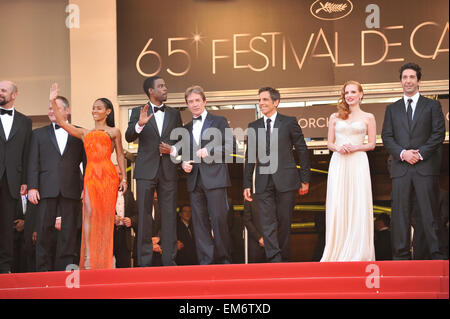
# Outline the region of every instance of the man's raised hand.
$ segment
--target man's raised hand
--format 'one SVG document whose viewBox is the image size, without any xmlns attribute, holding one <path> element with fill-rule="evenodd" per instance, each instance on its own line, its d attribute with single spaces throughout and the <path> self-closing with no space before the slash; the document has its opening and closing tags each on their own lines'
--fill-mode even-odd
<svg viewBox="0 0 450 319">
<path fill-rule="evenodd" d="M 148 122 L 151 118 L 153 115 L 153 113 L 152 113 L 149 115 L 147 115 L 149 107 L 149 104 L 144 105 L 146 106 L 141 107 L 140 112 L 139 122 L 138 123 L 141 127 L 148 123 Z"/>
</svg>

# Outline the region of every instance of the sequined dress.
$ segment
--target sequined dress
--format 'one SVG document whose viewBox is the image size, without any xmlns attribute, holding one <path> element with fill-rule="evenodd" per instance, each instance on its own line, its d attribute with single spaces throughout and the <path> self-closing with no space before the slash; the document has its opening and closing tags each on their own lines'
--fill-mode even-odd
<svg viewBox="0 0 450 319">
<path fill-rule="evenodd" d="M 113 268 L 113 241 L 115 210 L 119 182 L 119 178 L 115 168 L 110 158 L 112 141 L 110 136 L 107 132 L 99 130 L 95 130 L 90 132 L 85 136 L 84 145 L 87 158 L 87 163 L 84 182 L 83 217 L 80 259 L 80 269 L 104 269 Z"/>
</svg>

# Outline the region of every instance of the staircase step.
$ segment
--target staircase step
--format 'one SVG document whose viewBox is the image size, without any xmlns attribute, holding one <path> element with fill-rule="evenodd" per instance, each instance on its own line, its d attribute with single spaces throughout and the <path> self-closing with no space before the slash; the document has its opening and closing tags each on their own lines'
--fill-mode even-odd
<svg viewBox="0 0 450 319">
<path fill-rule="evenodd" d="M 387 261 L 385 262 L 300 263 L 191 266 L 137 268 L 101 270 L 85 270 L 78 273 L 58 272 L 15 274 L 0 275 L 0 298 L 168 298 L 276 298 L 448 298 L 449 285 L 448 268 L 448 261 Z M 66 282 L 75 276 L 79 275 L 80 288 L 66 288 Z"/>
</svg>

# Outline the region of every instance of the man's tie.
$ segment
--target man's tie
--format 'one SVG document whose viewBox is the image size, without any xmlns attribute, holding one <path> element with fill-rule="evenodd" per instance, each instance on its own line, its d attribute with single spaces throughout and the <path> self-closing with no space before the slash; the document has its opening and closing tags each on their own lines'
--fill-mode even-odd
<svg viewBox="0 0 450 319">
<path fill-rule="evenodd" d="M 271 120 L 269 117 L 266 121 L 266 155 L 269 155 L 270 153 L 270 143 L 271 129 L 270 122 L 271 124 Z"/>
<path fill-rule="evenodd" d="M 202 120 L 202 116 L 200 116 L 196 118 L 194 116 L 193 118 L 194 122 L 196 120 L 200 120 L 201 121 Z"/>
<path fill-rule="evenodd" d="M 9 110 L 1 108 L 0 111 L 0 115 L 9 114 L 7 115 L 12 116 L 13 112 L 12 108 L 11 110 Z"/>
<path fill-rule="evenodd" d="M 411 103 L 412 105 L 412 99 L 408 99 L 408 103 L 407 112 L 408 121 L 409 129 L 411 129 L 412 123 L 412 108 Z"/>
<path fill-rule="evenodd" d="M 159 111 L 164 112 L 165 110 L 165 108 L 163 104 L 161 107 L 159 107 L 155 106 L 154 109 L 154 113 L 158 112 Z"/>
<path fill-rule="evenodd" d="M 57 124 L 55 124 L 55 130 L 62 128 Z"/>
</svg>

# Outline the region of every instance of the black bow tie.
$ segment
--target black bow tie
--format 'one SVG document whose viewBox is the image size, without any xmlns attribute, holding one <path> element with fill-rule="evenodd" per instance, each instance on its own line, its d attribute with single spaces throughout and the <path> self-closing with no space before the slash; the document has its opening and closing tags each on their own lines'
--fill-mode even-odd
<svg viewBox="0 0 450 319">
<path fill-rule="evenodd" d="M 163 104 L 161 107 L 154 106 L 154 113 L 158 112 L 159 111 L 164 112 L 165 110 L 165 108 Z"/>
<path fill-rule="evenodd" d="M 0 109 L 0 115 L 9 114 L 7 115 L 12 116 L 13 112 L 12 108 L 11 110 L 4 109 Z"/>
<path fill-rule="evenodd" d="M 57 124 L 55 124 L 55 127 L 54 125 L 55 130 L 62 128 Z"/>
<path fill-rule="evenodd" d="M 200 116 L 196 118 L 194 116 L 193 118 L 194 122 L 196 120 L 200 120 L 201 121 L 202 120 L 202 116 Z"/>
</svg>

